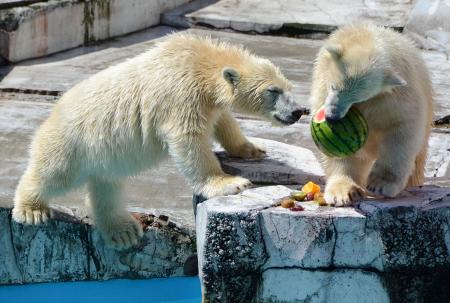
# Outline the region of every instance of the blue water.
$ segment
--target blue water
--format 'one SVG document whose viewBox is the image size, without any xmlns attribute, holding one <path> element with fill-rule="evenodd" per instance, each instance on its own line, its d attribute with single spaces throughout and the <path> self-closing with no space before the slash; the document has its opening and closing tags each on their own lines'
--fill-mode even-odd
<svg viewBox="0 0 450 303">
<path fill-rule="evenodd" d="M 141 303 L 201 303 L 201 293 L 199 280 L 196 276 L 187 278 L 175 278 L 161 279 L 139 280 L 115 280 L 100 282 L 95 281 L 87 282 L 77 282 L 49 283 L 7 286 L 0 286 L 0 303 L 76 303 L 126 303 L 130 302 Z"/>
</svg>

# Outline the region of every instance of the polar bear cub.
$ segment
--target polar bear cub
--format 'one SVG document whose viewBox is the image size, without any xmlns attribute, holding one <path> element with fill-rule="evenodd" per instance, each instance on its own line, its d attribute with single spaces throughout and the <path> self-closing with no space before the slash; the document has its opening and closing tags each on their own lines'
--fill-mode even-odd
<svg viewBox="0 0 450 303">
<path fill-rule="evenodd" d="M 245 138 L 231 113 L 231 109 L 263 117 L 278 125 L 288 125 L 297 121 L 305 109 L 292 99 L 291 91 L 292 85 L 270 61 L 256 56 L 240 47 L 192 35 L 174 34 L 150 50 L 134 58 L 105 70 L 80 83 L 65 93 L 55 106 L 50 116 L 41 126 L 35 135 L 31 148 L 31 157 L 27 168 L 20 180 L 15 195 L 13 217 L 18 223 L 37 224 L 47 221 L 50 215 L 47 200 L 87 183 L 89 195 L 86 201 L 91 208 L 94 222 L 108 244 L 119 249 L 129 247 L 137 243 L 142 234 L 141 225 L 125 210 L 121 195 L 123 178 L 137 173 L 156 165 L 168 155 L 172 156 L 180 170 L 192 186 L 195 193 L 208 197 L 235 194 L 250 186 L 250 181 L 244 178 L 225 174 L 211 149 L 210 138 L 215 138 L 231 156 L 246 158 L 259 158 L 265 155 L 265 151 Z"/>
<path fill-rule="evenodd" d="M 314 112 L 324 103 L 326 120 L 332 121 L 342 118 L 352 105 L 359 109 L 368 122 L 369 136 L 365 146 L 354 155 L 343 159 L 324 157 L 324 164 L 327 177 L 327 184 L 325 190 L 325 199 L 330 203 L 339 206 L 345 206 L 365 195 L 365 187 L 373 194 L 394 197 L 407 186 L 417 186 L 423 183 L 428 140 L 432 123 L 433 112 L 432 91 L 426 66 L 418 51 L 409 39 L 397 32 L 368 23 L 363 23 L 343 27 L 332 34 L 320 51 L 314 68 L 311 101 Z"/>
</svg>

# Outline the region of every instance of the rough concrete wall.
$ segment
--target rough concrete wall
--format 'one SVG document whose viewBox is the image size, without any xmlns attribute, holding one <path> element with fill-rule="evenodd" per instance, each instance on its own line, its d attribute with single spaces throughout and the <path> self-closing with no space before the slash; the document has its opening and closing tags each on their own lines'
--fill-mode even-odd
<svg viewBox="0 0 450 303">
<path fill-rule="evenodd" d="M 88 1 L 72 0 L 63 0 L 61 1 L 51 1 L 34 4 L 24 7 L 18 7 L 0 11 L 0 40 L 3 44 L 0 48 L 0 55 L 13 63 L 25 59 L 42 56 L 63 50 L 136 31 L 153 26 L 159 23 L 161 13 L 191 0 L 130 0 L 126 1 L 116 0 L 92 0 Z"/>
<path fill-rule="evenodd" d="M 116 278 L 149 278 L 196 275 L 195 238 L 194 232 L 171 221 L 166 216 L 155 217 L 149 214 L 135 214 L 140 220 L 145 228 L 144 236 L 138 246 L 124 251 L 116 251 L 105 246 L 100 235 L 90 224 L 89 219 L 79 216 L 70 209 L 60 207 L 54 211 L 55 218 L 45 225 L 33 226 L 17 224 L 11 220 L 11 210 L 7 208 L 0 208 L 0 284 L 26 283 L 60 281 L 99 280 L 104 280 Z"/>
</svg>

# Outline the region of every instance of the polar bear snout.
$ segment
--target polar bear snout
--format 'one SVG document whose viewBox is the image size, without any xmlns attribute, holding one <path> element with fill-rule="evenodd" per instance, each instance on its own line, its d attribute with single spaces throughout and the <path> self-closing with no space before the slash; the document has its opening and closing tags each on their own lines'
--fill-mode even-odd
<svg viewBox="0 0 450 303">
<path fill-rule="evenodd" d="M 301 108 L 293 111 L 291 115 L 294 120 L 297 121 L 301 118 L 303 114 L 306 114 L 310 111 L 306 108 L 302 107 Z"/>
<path fill-rule="evenodd" d="M 310 111 L 309 110 L 305 108 L 301 108 L 295 110 L 288 114 L 285 114 L 277 112 L 273 114 L 273 117 L 279 122 L 284 125 L 290 125 L 296 122 L 300 119 L 302 115 L 307 113 Z"/>
<path fill-rule="evenodd" d="M 306 108 L 301 106 L 293 100 L 290 94 L 283 94 L 279 96 L 274 107 L 274 111 L 272 113 L 274 119 L 278 122 L 284 125 L 290 125 L 296 122 L 300 119 L 303 114 L 306 114 L 310 111 Z"/>
</svg>

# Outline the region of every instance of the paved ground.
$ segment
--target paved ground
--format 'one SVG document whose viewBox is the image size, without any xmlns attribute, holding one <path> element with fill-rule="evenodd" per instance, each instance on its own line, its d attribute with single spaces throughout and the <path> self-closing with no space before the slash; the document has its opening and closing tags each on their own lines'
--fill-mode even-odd
<svg viewBox="0 0 450 303">
<path fill-rule="evenodd" d="M 0 122 L 0 200 L 0 205 L 11 205 L 14 189 L 21 174 L 26 165 L 28 145 L 32 134 L 36 128 L 48 115 L 57 96 L 83 79 L 111 65 L 133 56 L 149 48 L 159 39 L 175 29 L 165 26 L 161 26 L 138 33 L 106 42 L 96 46 L 79 48 L 44 58 L 23 62 L 13 67 L 0 67 L 0 76 L 5 75 L 0 85 Z M 282 69 L 287 76 L 295 84 L 294 93 L 296 98 L 306 105 L 309 92 L 311 70 L 313 59 L 322 41 L 265 36 L 257 36 L 196 29 L 190 29 L 191 32 L 216 36 L 222 39 L 243 44 L 256 53 L 269 58 Z M 171 161 L 162 164 L 160 168 L 133 178 L 127 183 L 127 201 L 129 206 L 161 209 L 192 222 L 191 192 Z M 308 118 L 302 118 L 298 124 L 285 128 L 272 128 L 269 123 L 239 116 L 242 128 L 249 135 L 271 139 L 315 150 L 309 135 Z M 450 134 L 444 128 L 433 133 L 431 141 L 431 151 L 427 169 L 430 182 L 450 186 Z M 442 53 L 425 51 L 423 54 L 430 68 L 438 102 L 436 114 L 441 117 L 450 114 L 450 84 L 448 78 L 450 63 Z M 82 203 L 84 192 L 81 190 L 53 202 L 70 206 L 77 206 Z M 28 93 L 16 93 L 20 91 Z"/>
<path fill-rule="evenodd" d="M 205 25 L 220 29 L 227 28 L 239 31 L 251 31 L 262 33 L 278 30 L 284 26 L 288 26 L 308 30 L 319 30 L 328 32 L 339 26 L 358 20 L 370 20 L 378 24 L 392 27 L 401 28 L 405 26 L 409 12 L 412 8 L 412 1 L 379 0 L 371 1 L 356 1 L 352 0 L 334 1 L 300 0 L 281 0 L 271 1 L 249 0 L 223 0 L 187 15 L 189 22 L 199 25 Z"/>
</svg>

